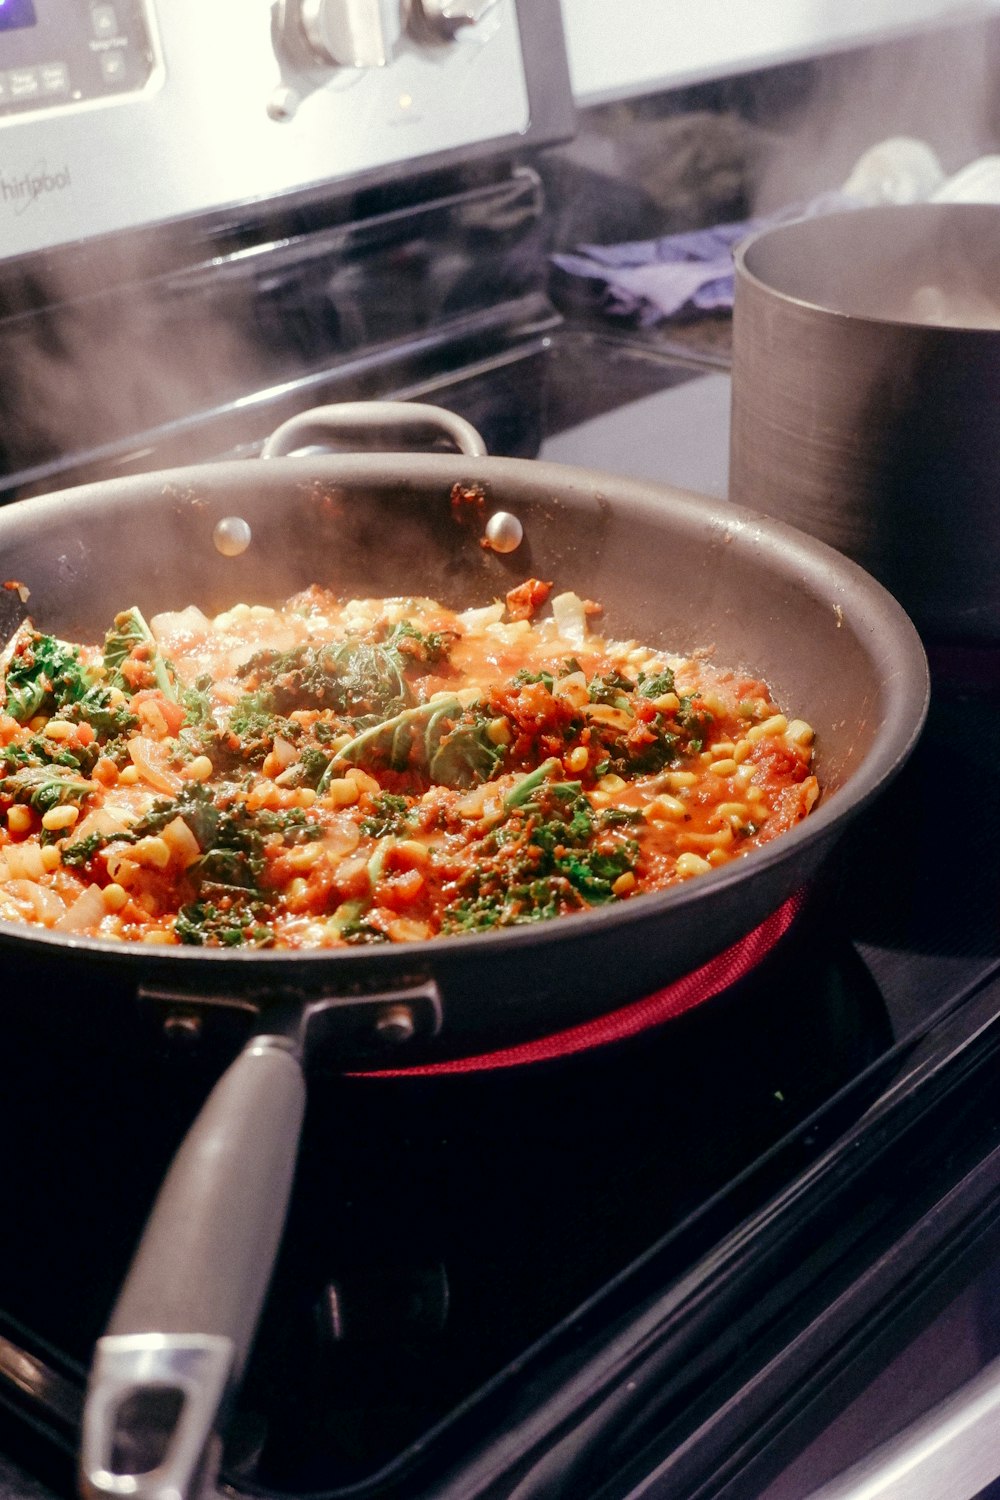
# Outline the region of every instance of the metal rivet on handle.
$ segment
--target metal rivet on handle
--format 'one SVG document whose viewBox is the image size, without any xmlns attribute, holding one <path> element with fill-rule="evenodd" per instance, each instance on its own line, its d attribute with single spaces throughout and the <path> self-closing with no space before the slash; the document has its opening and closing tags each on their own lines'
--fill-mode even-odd
<svg viewBox="0 0 1000 1500">
<path fill-rule="evenodd" d="M 214 529 L 213 536 L 214 545 L 219 553 L 227 557 L 237 557 L 246 551 L 252 539 L 252 531 L 246 520 L 237 516 L 228 516 L 219 521 Z"/>
<path fill-rule="evenodd" d="M 202 1030 L 202 1018 L 198 1015 L 187 1013 L 173 1013 L 167 1015 L 163 1021 L 163 1032 L 172 1041 L 178 1041 L 188 1043 L 195 1041 L 200 1037 Z"/>
<path fill-rule="evenodd" d="M 506 554 L 514 551 L 520 546 L 524 534 L 521 522 L 511 513 L 499 510 L 490 517 L 485 530 L 486 540 L 490 548 L 500 554 Z"/>
<path fill-rule="evenodd" d="M 375 1028 L 380 1040 L 395 1044 L 410 1040 L 416 1033 L 417 1025 L 414 1011 L 409 1005 L 398 1003 L 387 1007 L 380 1012 L 375 1023 Z"/>
</svg>

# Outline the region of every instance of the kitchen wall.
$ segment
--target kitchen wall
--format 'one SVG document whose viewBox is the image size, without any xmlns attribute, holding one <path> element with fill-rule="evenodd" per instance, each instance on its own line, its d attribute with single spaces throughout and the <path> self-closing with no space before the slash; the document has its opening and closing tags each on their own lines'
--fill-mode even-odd
<svg viewBox="0 0 1000 1500">
<path fill-rule="evenodd" d="M 1000 0 L 562 0 L 573 87 L 578 104 L 589 105 L 669 88 L 788 61 L 1000 11 Z"/>
</svg>

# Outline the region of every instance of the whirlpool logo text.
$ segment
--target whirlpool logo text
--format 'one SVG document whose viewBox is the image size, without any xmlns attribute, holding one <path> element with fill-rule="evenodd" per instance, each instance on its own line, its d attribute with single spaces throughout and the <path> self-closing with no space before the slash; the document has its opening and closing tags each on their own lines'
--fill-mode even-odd
<svg viewBox="0 0 1000 1500">
<path fill-rule="evenodd" d="M 10 209 L 16 215 L 23 213 L 41 197 L 66 190 L 72 186 L 68 165 L 51 170 L 46 162 L 42 162 L 20 175 L 13 174 L 0 168 L 0 207 Z"/>
</svg>

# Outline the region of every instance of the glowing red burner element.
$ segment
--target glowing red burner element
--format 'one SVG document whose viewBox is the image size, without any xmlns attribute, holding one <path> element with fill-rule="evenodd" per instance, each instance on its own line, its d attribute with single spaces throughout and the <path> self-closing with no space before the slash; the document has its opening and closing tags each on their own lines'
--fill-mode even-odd
<svg viewBox="0 0 1000 1500">
<path fill-rule="evenodd" d="M 748 935 L 694 971 L 652 995 L 590 1021 L 537 1040 L 483 1054 L 408 1069 L 371 1071 L 363 1076 L 385 1078 L 439 1076 L 514 1067 L 561 1058 L 626 1039 L 683 1014 L 743 979 L 767 956 L 791 925 L 805 901 L 803 894 L 793 896 Z"/>
</svg>

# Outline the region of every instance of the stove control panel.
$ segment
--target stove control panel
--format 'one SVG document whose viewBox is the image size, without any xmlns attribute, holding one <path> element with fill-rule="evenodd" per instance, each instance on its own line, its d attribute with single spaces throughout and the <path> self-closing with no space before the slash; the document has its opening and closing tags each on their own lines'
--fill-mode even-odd
<svg viewBox="0 0 1000 1500">
<path fill-rule="evenodd" d="M 150 15 L 138 0 L 21 0 L 0 0 L 0 117 L 64 107 L 141 90 L 148 84 L 155 68 L 155 47 Z"/>
<path fill-rule="evenodd" d="M 358 188 L 481 156 L 569 137 L 575 124 L 559 0 L 0 0 L 0 261 L 112 233 L 278 200 L 288 195 Z"/>
</svg>

